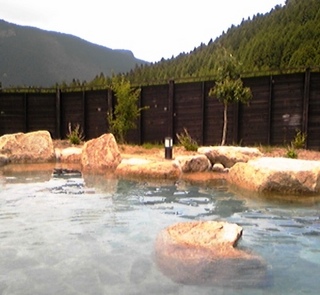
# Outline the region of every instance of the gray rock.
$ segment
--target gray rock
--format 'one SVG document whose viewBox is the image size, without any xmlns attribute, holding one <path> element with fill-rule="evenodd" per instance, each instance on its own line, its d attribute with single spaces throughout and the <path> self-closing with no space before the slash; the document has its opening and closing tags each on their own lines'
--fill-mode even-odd
<svg viewBox="0 0 320 295">
<path fill-rule="evenodd" d="M 229 168 L 225 168 L 222 164 L 218 163 L 217 163 L 213 165 L 212 170 L 213 172 L 226 173 L 229 171 Z"/>
<path fill-rule="evenodd" d="M 176 158 L 176 160 L 179 166 L 180 166 L 183 173 L 202 172 L 207 171 L 211 169 L 211 164 L 208 158 L 204 155 L 193 155 L 191 156 L 180 156 Z"/>
<path fill-rule="evenodd" d="M 4 166 L 9 163 L 9 161 L 8 157 L 4 155 L 0 155 L 0 167 L 3 166 Z"/>
<path fill-rule="evenodd" d="M 208 147 L 201 147 L 198 149 L 198 153 L 206 155 L 210 161 L 212 165 L 218 163 L 222 164 L 226 168 L 231 168 L 235 163 L 242 162 L 246 162 L 250 159 L 263 156 L 263 154 L 256 148 L 241 147 L 227 146 L 212 146 Z"/>
</svg>

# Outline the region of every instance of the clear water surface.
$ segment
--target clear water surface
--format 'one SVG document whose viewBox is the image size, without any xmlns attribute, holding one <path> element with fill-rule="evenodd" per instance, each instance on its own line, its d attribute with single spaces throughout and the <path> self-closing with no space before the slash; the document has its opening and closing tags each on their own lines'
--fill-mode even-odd
<svg viewBox="0 0 320 295">
<path fill-rule="evenodd" d="M 0 295 L 73 294 L 256 294 L 319 294 L 320 290 L 319 276 L 320 270 L 320 232 L 319 203 L 312 198 L 306 203 L 272 201 L 232 192 L 222 180 L 197 186 L 184 182 L 161 184 L 120 180 L 111 176 L 83 176 L 75 171 L 66 174 L 57 169 L 53 175 L 53 167 L 33 165 L 25 166 L 16 167 L 8 166 L 0 169 Z M 174 223 L 189 220 L 221 220 L 237 223 L 243 227 L 244 233 L 239 247 L 249 249 L 267 261 L 270 278 L 265 286 L 252 288 L 213 286 L 205 286 L 201 284 L 183 284 L 175 282 L 160 271 L 154 259 L 154 244 L 158 233 L 164 228 Z"/>
</svg>

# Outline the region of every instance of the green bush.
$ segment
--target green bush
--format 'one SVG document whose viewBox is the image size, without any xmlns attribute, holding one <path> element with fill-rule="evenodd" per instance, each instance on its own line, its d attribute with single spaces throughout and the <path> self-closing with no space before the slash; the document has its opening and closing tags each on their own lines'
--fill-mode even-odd
<svg viewBox="0 0 320 295">
<path fill-rule="evenodd" d="M 298 157 L 298 155 L 293 144 L 292 145 L 287 147 L 287 151 L 286 156 L 289 158 L 293 159 L 297 159 Z"/>
<path fill-rule="evenodd" d="M 126 134 L 129 130 L 136 129 L 136 125 L 137 119 L 140 115 L 141 111 L 146 109 L 149 107 L 139 108 L 138 103 L 141 90 L 140 88 L 135 88 L 131 87 L 130 81 L 123 76 L 113 76 L 111 84 L 111 88 L 114 92 L 117 100 L 117 102 L 114 109 L 114 113 L 107 114 L 107 119 L 109 126 L 109 131 L 113 133 L 119 143 L 124 143 Z"/>
<path fill-rule="evenodd" d="M 197 142 L 193 139 L 192 138 L 189 134 L 186 128 L 184 128 L 184 132 L 179 134 L 176 134 L 178 140 L 181 145 L 188 151 L 197 151 L 198 147 L 198 146 Z"/>
<path fill-rule="evenodd" d="M 70 122 L 68 125 L 69 133 L 67 134 L 67 138 L 71 144 L 75 145 L 79 145 L 83 140 L 84 139 L 83 132 L 80 127 L 80 124 L 76 124 L 75 128 L 72 131 L 72 126 Z"/>
<path fill-rule="evenodd" d="M 296 132 L 296 134 L 292 142 L 291 142 L 293 147 L 297 149 L 301 149 L 305 147 L 307 137 L 306 133 L 304 133 L 297 129 Z"/>
</svg>

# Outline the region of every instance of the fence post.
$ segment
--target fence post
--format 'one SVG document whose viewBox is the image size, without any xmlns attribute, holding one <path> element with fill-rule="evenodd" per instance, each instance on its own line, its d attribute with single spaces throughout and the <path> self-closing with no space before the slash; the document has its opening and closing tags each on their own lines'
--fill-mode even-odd
<svg viewBox="0 0 320 295">
<path fill-rule="evenodd" d="M 141 145 L 143 144 L 142 133 L 142 121 L 143 111 L 139 111 L 140 114 L 138 118 L 138 127 L 137 125 L 138 131 L 138 144 Z M 143 89 L 141 86 L 140 90 L 138 102 L 138 107 L 140 110 L 143 106 L 142 105 L 142 95 Z"/>
<path fill-rule="evenodd" d="M 268 110 L 268 128 L 267 133 L 268 131 L 267 138 L 267 144 L 270 145 L 272 144 L 271 134 L 272 130 L 272 106 L 274 94 L 273 92 L 274 86 L 274 82 L 273 77 L 274 76 L 270 75 L 269 84 L 269 93 Z"/>
<path fill-rule="evenodd" d="M 56 90 L 56 133 L 55 135 L 57 139 L 61 139 L 61 91 L 58 87 Z"/>
<path fill-rule="evenodd" d="M 168 136 L 174 139 L 174 115 L 175 117 L 174 108 L 174 99 L 175 93 L 174 80 L 170 80 L 169 82 L 168 99 L 168 116 L 167 120 L 168 128 L 167 130 Z"/>
<path fill-rule="evenodd" d="M 202 116 L 201 121 L 201 131 L 202 133 L 200 139 L 201 137 L 201 140 L 200 145 L 204 146 L 205 135 L 204 137 L 205 131 L 205 126 L 206 108 L 206 103 L 205 105 L 206 97 L 206 92 L 205 94 L 206 88 L 206 84 L 203 80 L 201 88 L 202 86 L 201 92 L 202 90 L 201 99 Z"/>
<path fill-rule="evenodd" d="M 309 111 L 310 91 L 310 77 L 311 73 L 310 72 L 310 68 L 307 68 L 305 72 L 304 87 L 303 107 L 302 120 L 302 132 L 306 134 L 308 133 L 308 128 L 309 115 Z M 307 139 L 305 148 L 308 148 L 308 141 Z"/>
<path fill-rule="evenodd" d="M 82 92 L 82 98 L 83 112 L 82 117 L 83 115 L 83 130 L 84 136 L 86 140 L 91 139 L 90 133 L 89 135 L 88 133 L 86 120 L 87 112 L 87 103 L 86 92 L 84 89 Z"/>
<path fill-rule="evenodd" d="M 26 91 L 24 94 L 24 108 L 25 124 L 25 131 L 26 133 L 29 132 L 29 123 L 28 108 L 28 95 Z"/>
<path fill-rule="evenodd" d="M 113 109 L 114 107 L 113 102 L 114 104 L 113 99 L 113 92 L 109 87 L 107 90 L 107 117 L 108 119 L 109 115 L 113 115 Z M 108 129 L 108 133 L 110 130 L 109 121 L 107 119 Z"/>
<path fill-rule="evenodd" d="M 233 132 L 233 142 L 236 142 L 234 143 L 239 144 L 239 121 L 240 115 L 239 117 L 240 108 L 240 104 L 241 103 L 237 102 L 233 105 L 233 112 L 234 122 L 233 127 L 234 125 Z"/>
</svg>

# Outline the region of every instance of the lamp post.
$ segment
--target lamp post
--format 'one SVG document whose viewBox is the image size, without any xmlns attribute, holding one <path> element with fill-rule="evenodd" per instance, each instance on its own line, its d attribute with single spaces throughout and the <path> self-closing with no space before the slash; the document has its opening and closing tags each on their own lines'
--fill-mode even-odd
<svg viewBox="0 0 320 295">
<path fill-rule="evenodd" d="M 171 137 L 166 137 L 165 140 L 165 159 L 172 159 L 172 153 L 173 141 Z"/>
</svg>

